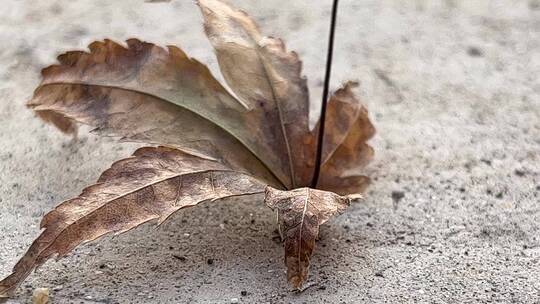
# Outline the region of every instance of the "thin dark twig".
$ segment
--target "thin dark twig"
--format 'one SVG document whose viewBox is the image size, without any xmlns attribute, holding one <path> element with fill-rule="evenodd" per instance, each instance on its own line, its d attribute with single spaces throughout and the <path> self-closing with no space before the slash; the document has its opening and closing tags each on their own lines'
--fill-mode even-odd
<svg viewBox="0 0 540 304">
<path fill-rule="evenodd" d="M 311 185 L 312 189 L 316 187 L 318 182 L 321 168 L 322 157 L 322 153 L 324 134 L 326 115 L 327 102 L 329 94 L 329 86 L 330 84 L 333 55 L 335 35 L 338 7 L 338 0 L 333 0 L 332 14 L 331 19 L 329 39 L 328 45 L 326 67 L 326 71 L 324 85 L 323 89 L 321 111 L 320 115 L 318 136 L 316 156 L 316 160 L 313 178 Z"/>
</svg>

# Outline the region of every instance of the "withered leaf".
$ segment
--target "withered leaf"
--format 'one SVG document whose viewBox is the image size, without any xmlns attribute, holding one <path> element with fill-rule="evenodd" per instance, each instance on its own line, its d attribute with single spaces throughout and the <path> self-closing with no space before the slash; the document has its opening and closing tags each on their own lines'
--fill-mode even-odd
<svg viewBox="0 0 540 304">
<path fill-rule="evenodd" d="M 373 148 L 366 143 L 375 134 L 375 129 L 369 119 L 367 110 L 357 98 L 352 90 L 359 85 L 355 82 L 348 82 L 331 96 L 327 107 L 325 132 L 323 144 L 321 172 L 318 183 L 317 188 L 338 193 L 344 195 L 354 193 L 363 192 L 369 183 L 369 178 L 362 174 L 363 168 L 373 159 Z"/>
<path fill-rule="evenodd" d="M 0 282 L 0 295 L 10 294 L 30 272 L 53 256 L 63 257 L 81 243 L 91 241 L 108 233 L 122 233 L 151 220 L 162 222 L 179 209 L 192 206 L 205 201 L 221 199 L 226 197 L 262 193 L 264 185 L 251 176 L 233 171 L 218 162 L 194 156 L 172 148 L 160 147 L 156 148 L 141 148 L 134 153 L 133 157 L 118 161 L 102 174 L 96 184 L 85 189 L 78 197 L 62 203 L 44 217 L 40 227 L 45 229 L 14 268 L 13 274 Z"/>
<path fill-rule="evenodd" d="M 122 140 L 170 146 L 195 155 L 220 161 L 232 169 L 249 172 L 271 184 L 280 186 L 280 183 L 266 167 L 243 145 L 233 136 L 208 120 L 174 104 L 152 96 L 131 91 L 121 90 L 103 86 L 94 86 L 74 84 L 41 85 L 27 105 L 43 118 L 42 112 L 62 119 L 52 120 L 56 124 L 60 124 L 60 130 L 75 130 L 75 121 L 95 127 L 93 132 L 105 136 L 119 136 Z"/>
<path fill-rule="evenodd" d="M 294 288 L 300 289 L 307 278 L 310 261 L 319 232 L 319 226 L 329 220 L 331 216 L 342 213 L 348 207 L 350 203 L 349 199 L 331 192 L 324 191 L 307 188 L 300 188 L 288 191 L 279 190 L 268 186 L 265 192 L 265 202 L 272 209 L 277 211 L 278 215 L 281 233 L 284 239 L 285 255 L 285 263 L 287 266 L 287 276 L 289 281 Z"/>
<path fill-rule="evenodd" d="M 259 158 L 286 185 L 290 186 L 290 178 L 287 157 L 272 151 L 285 151 L 283 141 L 278 141 L 277 130 L 251 116 L 246 104 L 234 98 L 212 75 L 206 66 L 189 57 L 177 47 L 169 46 L 167 50 L 152 44 L 129 38 L 127 48 L 110 40 L 89 44 L 90 53 L 74 51 L 58 56 L 60 64 L 51 66 L 42 71 L 43 79 L 36 94 L 40 93 L 40 88 L 52 85 L 80 85 L 104 87 L 151 96 L 175 104 L 221 128 L 239 141 Z M 99 107 L 93 111 L 102 111 Z"/>
<path fill-rule="evenodd" d="M 218 0 L 198 0 L 205 22 L 205 31 L 215 49 L 220 68 L 226 81 L 237 96 L 246 101 L 251 110 L 250 114 L 258 121 L 262 122 L 264 127 L 279 131 L 276 135 L 285 143 L 285 157 L 289 162 L 293 188 L 297 187 L 308 186 L 312 179 L 315 162 L 316 140 L 316 133 L 309 130 L 309 96 L 306 79 L 301 75 L 302 64 L 295 52 L 288 52 L 283 42 L 279 39 L 263 36 L 255 23 L 245 12 L 234 9 Z"/>
<path fill-rule="evenodd" d="M 62 257 L 79 245 L 109 233 L 121 233 L 153 220 L 161 222 L 180 209 L 223 198 L 261 193 L 266 189 L 265 203 L 278 212 L 285 237 L 285 257 L 289 280 L 294 288 L 301 288 L 307 278 L 309 263 L 320 226 L 332 216 L 342 212 L 349 204 L 349 196 L 340 196 L 360 192 L 367 186 L 369 179 L 361 173 L 374 152 L 366 142 L 373 136 L 374 130 L 366 110 L 352 92 L 356 84 L 351 82 L 335 92 L 328 102 L 324 136 L 321 146 L 317 142 L 319 127 L 309 128 L 309 97 L 306 80 L 302 75 L 302 64 L 296 53 L 288 51 L 281 40 L 263 36 L 254 21 L 245 13 L 219 0 L 198 0 L 204 21 L 205 31 L 215 49 L 221 71 L 232 93 L 216 80 L 205 65 L 189 57 L 178 47 L 170 46 L 166 49 L 131 38 L 124 45 L 108 40 L 91 43 L 88 51 L 71 51 L 58 57 L 59 63 L 42 70 L 43 79 L 28 104 L 38 116 L 67 133 L 75 133 L 77 123 L 90 125 L 98 135 L 119 137 L 124 141 L 133 141 L 160 146 L 138 149 L 132 157 L 117 162 L 104 172 L 96 184 L 86 188 L 80 196 L 62 203 L 44 217 L 41 226 L 44 230 L 13 269 L 13 273 L 0 282 L 0 297 L 8 296 L 35 268 L 54 256 Z M 316 189 L 306 188 L 314 178 L 316 152 L 322 147 L 321 171 Z"/>
</svg>

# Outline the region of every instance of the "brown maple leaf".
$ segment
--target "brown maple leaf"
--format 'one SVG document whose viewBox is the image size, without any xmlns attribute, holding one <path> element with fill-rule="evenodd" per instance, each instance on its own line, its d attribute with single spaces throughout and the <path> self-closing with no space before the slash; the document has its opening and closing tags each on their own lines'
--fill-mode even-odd
<svg viewBox="0 0 540 304">
<path fill-rule="evenodd" d="M 309 99 L 306 80 L 301 74 L 301 62 L 296 53 L 288 51 L 281 40 L 263 36 L 254 21 L 245 13 L 219 0 L 198 0 L 204 20 L 205 31 L 215 49 L 221 71 L 233 93 L 229 93 L 212 75 L 207 67 L 172 45 L 166 49 L 134 39 L 128 40 L 125 46 L 109 40 L 89 44 L 90 52 L 72 51 L 58 57 L 59 63 L 42 70 L 43 80 L 27 105 L 41 118 L 67 133 L 75 133 L 77 122 L 93 126 L 98 134 L 119 137 L 123 140 L 158 145 L 137 150 L 132 157 L 117 162 L 104 172 L 95 184 L 87 188 L 77 197 L 62 203 L 44 217 L 41 223 L 42 233 L 15 266 L 12 274 L 0 282 L 0 297 L 9 296 L 34 269 L 52 257 L 62 258 L 80 244 L 94 240 L 108 233 L 122 233 L 149 221 L 156 220 L 160 223 L 180 209 L 233 196 L 245 196 L 265 193 L 265 204 L 277 211 L 284 238 L 286 263 L 289 282 L 299 290 L 307 279 L 309 264 L 320 226 L 349 205 L 349 195 L 363 191 L 370 180 L 360 172 L 373 156 L 373 149 L 365 143 L 375 134 L 367 112 L 352 92 L 357 83 L 347 83 L 329 98 L 322 144 L 318 144 L 319 123 L 312 131 L 309 127 Z M 313 180 L 318 181 L 315 189 L 309 188 Z M 322 151 L 320 164 L 317 158 L 318 149 Z M 317 165 L 320 169 L 319 176 L 315 176 Z"/>
</svg>

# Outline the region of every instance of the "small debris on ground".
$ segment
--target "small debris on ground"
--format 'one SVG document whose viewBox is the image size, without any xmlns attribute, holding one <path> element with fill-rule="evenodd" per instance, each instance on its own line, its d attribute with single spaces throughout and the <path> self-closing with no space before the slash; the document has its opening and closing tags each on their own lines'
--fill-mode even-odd
<svg viewBox="0 0 540 304">
<path fill-rule="evenodd" d="M 58 285 L 54 287 L 53 290 L 54 291 L 59 291 L 63 289 L 63 285 Z"/>
<path fill-rule="evenodd" d="M 185 260 L 187 259 L 183 256 L 177 255 L 173 255 L 174 258 L 183 262 L 187 261 Z"/>
<path fill-rule="evenodd" d="M 472 57 L 481 57 L 483 56 L 483 52 L 477 47 L 472 46 L 468 48 L 467 53 Z"/>
<path fill-rule="evenodd" d="M 405 193 L 402 191 L 392 191 L 391 195 L 393 202 L 393 209 L 396 210 L 398 209 L 398 205 L 401 200 L 405 197 Z"/>
<path fill-rule="evenodd" d="M 398 202 L 405 197 L 405 193 L 402 191 L 392 191 L 391 195 L 392 199 L 396 202 Z"/>
<path fill-rule="evenodd" d="M 49 303 L 49 289 L 47 288 L 37 288 L 33 293 L 32 299 L 32 303 L 35 304 L 45 304 Z"/>
<path fill-rule="evenodd" d="M 514 172 L 515 175 L 521 177 L 525 176 L 526 172 L 524 170 L 516 169 Z"/>
</svg>

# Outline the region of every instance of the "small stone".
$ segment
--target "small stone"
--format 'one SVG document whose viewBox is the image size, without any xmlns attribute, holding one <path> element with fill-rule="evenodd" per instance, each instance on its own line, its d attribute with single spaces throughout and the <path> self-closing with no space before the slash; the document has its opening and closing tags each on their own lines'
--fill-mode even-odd
<svg viewBox="0 0 540 304">
<path fill-rule="evenodd" d="M 402 191 L 392 191 L 391 196 L 394 202 L 398 202 L 405 197 L 405 193 Z"/>
<path fill-rule="evenodd" d="M 208 258 L 210 259 L 207 259 L 207 264 L 209 265 L 213 265 L 214 264 L 214 260 L 212 258 Z"/>
<path fill-rule="evenodd" d="M 273 243 L 280 244 L 282 243 L 281 237 L 279 236 L 275 236 L 271 238 L 273 239 L 272 240 L 275 242 Z"/>
<path fill-rule="evenodd" d="M 106 269 L 113 270 L 117 267 L 116 266 L 112 264 L 105 263 L 100 265 L 99 264 L 99 269 L 103 269 L 101 270 Z"/>
<path fill-rule="evenodd" d="M 54 291 L 59 291 L 63 289 L 63 285 L 58 285 L 54 287 L 53 290 Z"/>
<path fill-rule="evenodd" d="M 32 303 L 35 304 L 45 304 L 49 303 L 49 289 L 45 288 L 37 288 L 33 293 L 32 299 Z"/>
<path fill-rule="evenodd" d="M 487 159 L 481 159 L 479 160 L 489 166 L 493 165 L 492 164 L 491 160 Z"/>
<path fill-rule="evenodd" d="M 483 56 L 483 53 L 479 48 L 471 46 L 471 47 L 468 48 L 467 52 L 469 56 L 474 57 L 479 57 Z"/>
<path fill-rule="evenodd" d="M 527 173 L 524 170 L 516 169 L 514 172 L 515 175 L 521 177 L 522 177 Z"/>
<path fill-rule="evenodd" d="M 175 255 L 173 255 L 174 258 L 183 262 L 187 261 L 185 260 L 187 259 L 183 256 Z"/>
<path fill-rule="evenodd" d="M 243 290 L 242 292 L 241 290 L 241 295 L 243 296 L 247 296 L 247 291 Z"/>
</svg>

